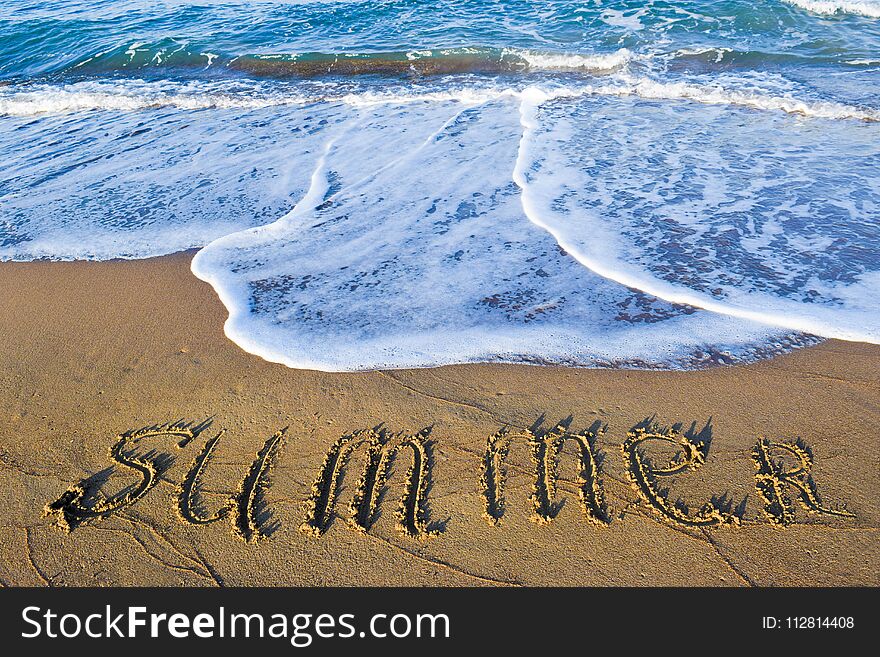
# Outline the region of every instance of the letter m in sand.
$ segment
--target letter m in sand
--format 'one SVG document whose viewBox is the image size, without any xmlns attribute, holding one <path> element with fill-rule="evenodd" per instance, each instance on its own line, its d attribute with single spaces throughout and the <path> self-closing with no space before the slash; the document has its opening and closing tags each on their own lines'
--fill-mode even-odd
<svg viewBox="0 0 880 657">
<path fill-rule="evenodd" d="M 600 430 L 577 433 L 569 432 L 565 425 L 561 424 L 550 430 L 543 432 L 528 430 L 515 435 L 526 439 L 531 453 L 535 476 L 531 501 L 534 507 L 533 519 L 540 523 L 549 523 L 555 518 L 560 506 L 555 500 L 558 462 L 564 442 L 571 440 L 576 444 L 579 462 L 578 491 L 585 517 L 597 525 L 608 525 L 611 521 L 599 475 L 598 461 L 594 442 Z M 486 504 L 485 517 L 491 525 L 499 525 L 505 509 L 504 493 L 505 463 L 513 435 L 503 430 L 488 438 L 486 450 L 483 460 L 481 481 Z"/>
<path fill-rule="evenodd" d="M 397 512 L 397 526 L 402 533 L 414 537 L 423 537 L 436 533 L 427 527 L 427 491 L 429 484 L 431 461 L 430 446 L 427 440 L 427 429 L 413 435 L 402 434 L 390 435 L 383 431 L 370 429 L 358 431 L 341 437 L 329 448 L 307 503 L 307 511 L 301 530 L 319 536 L 327 530 L 334 514 L 339 486 L 348 465 L 356 453 L 363 452 L 363 468 L 348 510 L 348 523 L 358 531 L 367 531 L 375 520 L 392 461 L 402 452 L 410 454 L 413 460 L 405 478 L 404 491 Z"/>
</svg>

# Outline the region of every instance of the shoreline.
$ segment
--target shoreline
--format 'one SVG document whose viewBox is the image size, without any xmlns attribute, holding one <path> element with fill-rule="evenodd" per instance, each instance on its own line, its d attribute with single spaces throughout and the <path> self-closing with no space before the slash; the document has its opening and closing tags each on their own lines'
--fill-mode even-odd
<svg viewBox="0 0 880 657">
<path fill-rule="evenodd" d="M 880 416 L 880 346 L 832 340 L 756 363 L 683 371 L 608 369 L 492 363 L 339 374 L 289 369 L 244 352 L 223 334 L 226 310 L 209 286 L 188 271 L 193 251 L 145 260 L 0 263 L 6 307 L 0 317 L 0 387 L 5 419 L 0 425 L 0 473 L 6 509 L 0 580 L 9 585 L 71 584 L 596 585 L 880 585 L 880 471 L 873 427 Z M 341 436 L 383 425 L 390 435 L 428 430 L 430 473 L 424 504 L 425 526 L 439 533 L 414 539 L 399 530 L 395 510 L 407 489 L 407 460 L 391 462 L 386 493 L 366 531 L 350 529 L 346 512 L 356 494 L 359 463 L 352 456 L 320 537 L 300 530 L 326 455 Z M 591 440 L 610 523 L 596 525 L 582 507 L 578 443 L 565 440 L 547 499 L 555 508 L 552 521 L 533 522 L 533 454 L 527 440 L 514 439 L 502 469 L 504 513 L 496 526 L 488 518 L 483 464 L 488 438 L 503 428 L 548 430 L 569 419 L 572 435 L 601 423 L 608 431 Z M 685 435 L 708 444 L 704 461 L 678 476 L 661 478 L 671 508 L 680 496 L 691 519 L 714 497 L 721 512 L 738 520 L 721 527 L 691 527 L 663 514 L 630 479 L 626 435 L 649 418 L 665 427 L 680 423 Z M 180 420 L 211 425 L 179 446 L 166 435 L 131 440 L 130 458 L 164 462 L 155 484 L 131 504 L 65 532 L 52 527 L 42 508 L 87 477 L 110 505 L 139 478 L 108 455 L 117 434 Z M 801 437 L 813 452 L 812 472 L 824 509 L 852 512 L 855 518 L 808 512 L 794 500 L 794 521 L 785 528 L 771 524 L 756 486 L 753 450 L 761 438 L 790 443 Z M 220 429 L 225 429 L 200 477 L 192 500 L 206 518 L 247 483 L 242 480 L 264 446 L 267 485 L 252 518 L 266 539 L 253 544 L 240 540 L 227 519 L 196 525 L 178 517 L 179 490 L 196 458 Z M 658 465 L 677 451 L 656 441 L 644 451 Z M 285 440 L 268 447 L 268 439 L 287 426 Z"/>
</svg>

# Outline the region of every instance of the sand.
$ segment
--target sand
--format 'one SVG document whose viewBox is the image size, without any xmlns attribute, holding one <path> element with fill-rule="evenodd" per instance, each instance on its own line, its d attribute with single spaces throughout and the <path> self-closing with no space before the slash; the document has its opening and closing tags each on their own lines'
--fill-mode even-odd
<svg viewBox="0 0 880 657">
<path fill-rule="evenodd" d="M 693 372 L 616 371 L 504 365 L 472 365 L 387 372 L 333 374 L 288 369 L 247 354 L 222 335 L 225 310 L 210 287 L 189 274 L 190 253 L 140 262 L 0 263 L 0 504 L 0 582 L 10 585 L 880 585 L 880 441 L 880 346 L 832 341 L 761 363 Z M 759 470 L 755 447 L 763 437 L 785 472 L 793 471 L 800 453 L 773 446 L 801 439 L 812 452 L 811 472 L 819 497 L 782 484 L 791 500 L 790 515 L 768 514 L 758 484 L 773 493 L 773 473 Z M 319 478 L 328 450 L 352 446 L 343 436 L 378 427 L 371 437 L 378 481 L 360 471 L 369 443 L 356 452 L 341 475 L 331 467 Z M 72 511 L 72 531 L 56 526 L 64 513 L 43 514 L 45 507 L 86 479 L 81 500 L 56 505 Z M 561 422 L 571 434 L 607 425 L 602 435 L 564 441 L 554 473 L 556 440 L 542 438 Z M 653 422 L 665 428 L 680 424 L 689 439 L 651 440 L 630 431 Z M 488 437 L 509 426 L 509 454 L 486 453 Z M 190 426 L 139 437 L 116 438 L 120 434 L 176 421 Z M 673 475 L 634 472 L 666 467 L 672 461 Z M 80 523 L 77 513 L 89 508 L 99 516 Z M 210 440 L 210 458 L 192 468 Z M 423 484 L 409 476 L 414 456 Z M 335 510 L 327 514 L 328 492 L 335 493 Z M 493 443 L 502 452 L 506 438 Z"/>
</svg>

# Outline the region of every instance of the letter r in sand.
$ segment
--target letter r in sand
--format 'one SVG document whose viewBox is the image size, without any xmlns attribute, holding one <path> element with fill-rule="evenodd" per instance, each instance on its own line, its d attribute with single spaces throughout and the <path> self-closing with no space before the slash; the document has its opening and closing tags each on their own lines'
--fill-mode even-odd
<svg viewBox="0 0 880 657">
<path fill-rule="evenodd" d="M 782 526 L 788 526 L 794 522 L 794 505 L 786 493 L 786 487 L 793 489 L 802 506 L 810 512 L 854 519 L 854 514 L 844 510 L 826 508 L 822 504 L 815 484 L 810 473 L 813 465 L 813 455 L 808 446 L 800 440 L 793 443 L 776 442 L 763 438 L 756 443 L 752 453 L 756 466 L 755 485 L 765 503 L 764 511 L 770 522 Z M 773 460 L 772 450 L 782 451 L 782 456 L 788 455 L 796 460 L 796 466 L 787 470 L 784 458 Z"/>
</svg>

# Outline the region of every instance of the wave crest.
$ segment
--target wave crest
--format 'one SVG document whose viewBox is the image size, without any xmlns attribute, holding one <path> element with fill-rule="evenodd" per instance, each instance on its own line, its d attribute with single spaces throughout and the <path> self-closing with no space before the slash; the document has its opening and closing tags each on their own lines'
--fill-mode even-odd
<svg viewBox="0 0 880 657">
<path fill-rule="evenodd" d="M 710 105 L 734 105 L 760 110 L 778 111 L 810 117 L 828 119 L 852 119 L 873 122 L 880 121 L 880 110 L 853 106 L 833 101 L 810 101 L 799 99 L 789 95 L 775 95 L 756 91 L 729 89 L 719 85 L 696 84 L 689 82 L 661 82 L 646 78 L 635 78 L 623 75 L 623 83 L 593 87 L 588 90 L 597 95 L 615 95 L 624 96 L 633 95 L 648 99 L 688 100 Z"/>
<path fill-rule="evenodd" d="M 873 18 L 880 18 L 880 2 L 873 2 L 870 0 L 784 0 L 789 4 L 797 6 L 813 13 L 825 15 L 846 14 L 858 15 Z"/>
<path fill-rule="evenodd" d="M 846 119 L 873 122 L 880 122 L 880 109 L 849 105 L 833 101 L 801 99 L 789 94 L 774 94 L 764 90 L 731 88 L 718 83 L 699 83 L 688 81 L 661 81 L 621 72 L 602 83 L 570 84 L 544 87 L 532 86 L 471 85 L 434 88 L 399 86 L 379 90 L 361 89 L 353 92 L 349 87 L 332 88 L 324 86 L 298 91 L 293 88 L 265 90 L 258 84 L 230 88 L 222 83 L 180 84 L 149 82 L 138 80 L 87 82 L 58 85 L 10 85 L 0 88 L 0 116 L 29 116 L 90 111 L 137 111 L 166 107 L 188 110 L 227 109 L 254 109 L 321 102 L 342 103 L 358 107 L 388 104 L 430 103 L 456 101 L 466 105 L 478 104 L 502 97 L 518 97 L 525 87 L 529 93 L 538 92 L 548 98 L 590 96 L 634 96 L 647 99 L 684 100 L 705 104 L 737 106 L 766 111 L 781 111 L 790 114 L 823 119 Z"/>
</svg>

